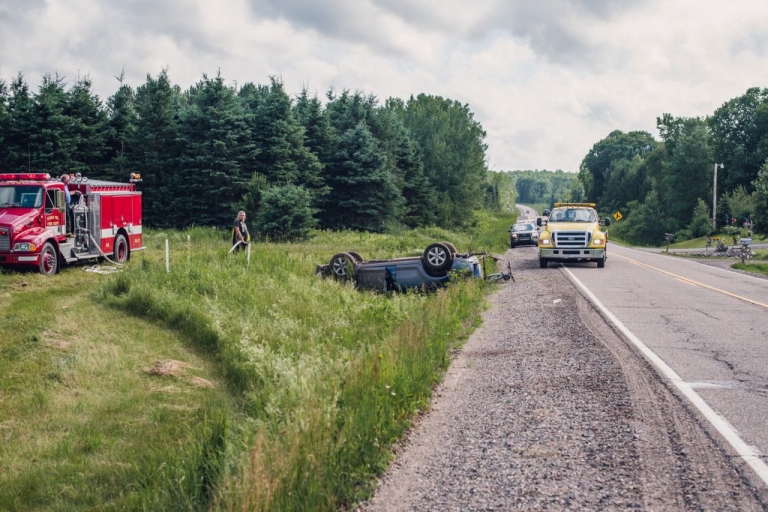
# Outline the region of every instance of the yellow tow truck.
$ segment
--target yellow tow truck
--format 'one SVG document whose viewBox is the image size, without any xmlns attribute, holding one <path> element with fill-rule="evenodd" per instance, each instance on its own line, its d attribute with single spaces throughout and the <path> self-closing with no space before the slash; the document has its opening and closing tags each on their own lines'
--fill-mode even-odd
<svg viewBox="0 0 768 512">
<path fill-rule="evenodd" d="M 549 262 L 582 261 L 596 262 L 598 268 L 604 268 L 607 257 L 607 248 L 608 234 L 602 230 L 600 219 L 593 203 L 556 203 L 547 218 L 537 218 L 537 225 L 545 227 L 539 235 L 538 242 L 540 268 L 546 268 Z M 610 220 L 606 217 L 601 223 L 606 227 L 610 225 Z"/>
</svg>

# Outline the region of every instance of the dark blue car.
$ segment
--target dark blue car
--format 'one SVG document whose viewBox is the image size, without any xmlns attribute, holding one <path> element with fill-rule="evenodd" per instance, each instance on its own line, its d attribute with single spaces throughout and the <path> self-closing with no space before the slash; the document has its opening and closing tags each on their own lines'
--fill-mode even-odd
<svg viewBox="0 0 768 512">
<path fill-rule="evenodd" d="M 383 291 L 402 290 L 413 288 L 421 288 L 432 289 L 444 286 L 449 282 L 452 276 L 464 274 L 478 279 L 507 280 L 511 279 L 511 272 L 503 272 L 486 275 L 484 267 L 485 253 L 473 253 L 459 254 L 450 242 L 437 242 L 429 245 L 421 256 L 407 257 L 382 260 L 366 260 L 356 252 L 347 252 L 335 254 L 327 265 L 318 265 L 316 273 L 341 280 L 353 280 L 359 287 Z"/>
</svg>

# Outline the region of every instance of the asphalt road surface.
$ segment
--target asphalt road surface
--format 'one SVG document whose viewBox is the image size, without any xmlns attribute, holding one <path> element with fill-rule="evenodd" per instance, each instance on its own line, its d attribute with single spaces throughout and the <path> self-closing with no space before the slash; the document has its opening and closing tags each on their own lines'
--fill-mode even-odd
<svg viewBox="0 0 768 512">
<path fill-rule="evenodd" d="M 715 412 L 714 421 L 720 416 L 729 423 L 733 434 L 759 454 L 768 454 L 768 280 L 744 275 L 688 260 L 611 245 L 608 262 L 603 272 L 595 272 L 594 265 L 578 264 L 568 265 L 566 271 L 571 274 L 646 347 L 674 372 L 677 385 L 698 395 Z M 768 486 L 768 468 L 758 466 Z"/>
<path fill-rule="evenodd" d="M 511 248 L 505 255 L 517 280 L 500 286 L 483 318 L 483 324 L 456 355 L 442 385 L 437 388 L 430 410 L 421 417 L 397 449 L 393 464 L 380 481 L 374 497 L 359 508 L 368 510 L 768 510 L 768 484 L 761 473 L 768 452 L 766 418 L 768 396 L 766 312 L 768 281 L 744 277 L 691 262 L 610 246 L 607 267 L 598 270 L 594 263 L 538 268 L 536 247 Z"/>
</svg>

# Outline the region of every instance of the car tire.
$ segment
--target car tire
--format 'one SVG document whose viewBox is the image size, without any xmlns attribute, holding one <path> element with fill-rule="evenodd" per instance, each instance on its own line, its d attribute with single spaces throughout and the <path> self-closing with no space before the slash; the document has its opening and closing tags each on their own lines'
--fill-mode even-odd
<svg viewBox="0 0 768 512">
<path fill-rule="evenodd" d="M 364 261 L 364 259 L 359 253 L 350 251 L 346 253 L 353 257 L 356 262 L 359 263 Z"/>
<path fill-rule="evenodd" d="M 53 276 L 58 272 L 59 264 L 58 254 L 55 247 L 50 242 L 46 242 L 43 246 L 40 254 L 39 267 L 41 273 L 46 276 Z"/>
<path fill-rule="evenodd" d="M 539 258 L 540 268 L 547 268 L 548 264 L 548 260 L 544 258 Z"/>
<path fill-rule="evenodd" d="M 603 268 L 605 267 L 606 259 L 606 255 L 604 254 L 602 258 L 597 260 L 597 268 Z"/>
<path fill-rule="evenodd" d="M 510 248 L 515 248 L 516 246 L 517 245 L 513 242 L 510 242 Z"/>
<path fill-rule="evenodd" d="M 114 243 L 114 247 L 113 256 L 115 263 L 124 264 L 128 261 L 129 257 L 129 249 L 127 241 L 124 235 L 120 234 L 115 237 Z"/>
<path fill-rule="evenodd" d="M 441 243 L 448 247 L 451 253 L 451 254 L 455 255 L 457 252 L 457 251 L 455 247 L 452 243 L 445 241 L 441 242 L 439 243 Z"/>
<path fill-rule="evenodd" d="M 333 278 L 339 280 L 346 281 L 354 278 L 355 272 L 355 258 L 349 253 L 338 253 L 331 258 L 329 265 Z"/>
<path fill-rule="evenodd" d="M 453 266 L 454 253 L 451 252 L 450 248 L 443 243 L 433 243 L 426 248 L 422 256 L 422 262 L 425 268 L 429 273 L 438 274 L 447 272 Z"/>
</svg>

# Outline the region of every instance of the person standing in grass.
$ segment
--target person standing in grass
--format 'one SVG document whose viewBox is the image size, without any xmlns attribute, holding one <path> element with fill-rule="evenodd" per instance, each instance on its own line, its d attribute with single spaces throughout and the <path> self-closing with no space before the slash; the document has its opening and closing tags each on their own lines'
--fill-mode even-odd
<svg viewBox="0 0 768 512">
<path fill-rule="evenodd" d="M 65 210 L 66 233 L 73 233 L 73 216 L 71 210 L 72 205 L 71 202 L 71 195 L 69 189 L 69 183 L 72 177 L 68 174 L 63 174 L 59 180 L 64 184 Z"/>
<path fill-rule="evenodd" d="M 241 210 L 238 213 L 233 225 L 232 244 L 234 246 L 239 245 L 235 250 L 236 251 L 244 249 L 251 239 L 245 222 L 246 216 L 245 212 Z"/>
</svg>

